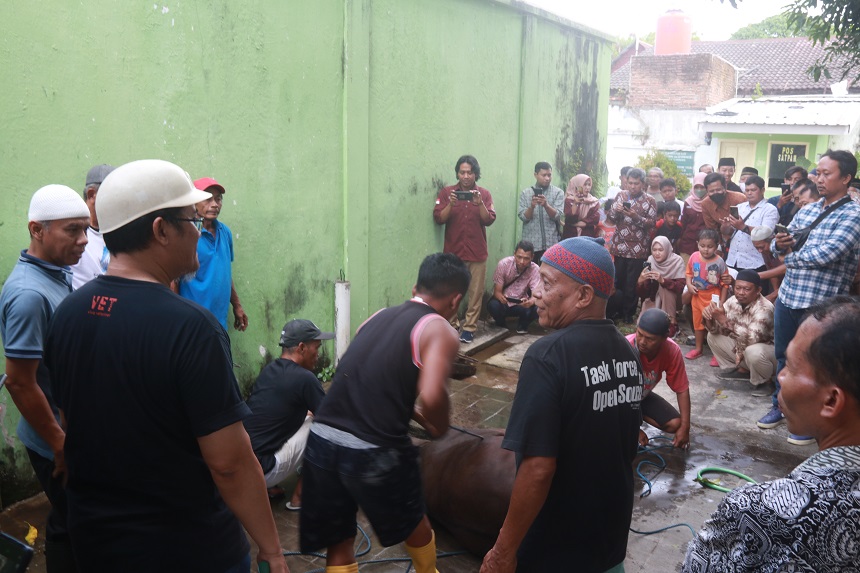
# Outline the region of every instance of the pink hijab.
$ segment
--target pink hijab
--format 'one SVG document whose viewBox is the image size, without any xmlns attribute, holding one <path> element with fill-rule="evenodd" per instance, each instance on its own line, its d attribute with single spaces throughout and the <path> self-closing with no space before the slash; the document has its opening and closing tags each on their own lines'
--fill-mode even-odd
<svg viewBox="0 0 860 573">
<path fill-rule="evenodd" d="M 582 203 L 572 205 L 576 210 L 576 214 L 580 219 L 585 218 L 598 202 L 598 198 L 593 197 L 590 193 L 583 198 Z M 578 174 L 571 178 L 567 187 L 565 197 L 571 199 L 575 198 L 575 190 L 580 187 L 584 187 L 585 182 L 590 181 L 590 176 L 583 174 Z"/>
<path fill-rule="evenodd" d="M 702 202 L 704 198 L 698 198 L 691 188 L 688 196 L 685 200 L 686 207 L 693 209 L 693 211 L 698 212 L 702 211 L 701 201 Z M 693 187 L 697 185 L 704 185 L 704 180 L 707 174 L 699 172 L 693 177 Z"/>
</svg>

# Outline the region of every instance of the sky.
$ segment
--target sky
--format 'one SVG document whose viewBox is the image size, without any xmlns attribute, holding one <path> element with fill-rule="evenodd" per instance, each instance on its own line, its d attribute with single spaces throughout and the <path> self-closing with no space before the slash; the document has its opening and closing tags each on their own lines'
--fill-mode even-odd
<svg viewBox="0 0 860 573">
<path fill-rule="evenodd" d="M 575 22 L 600 30 L 610 35 L 623 37 L 637 33 L 642 36 L 656 30 L 657 18 L 670 9 L 679 9 L 692 18 L 692 30 L 701 40 L 725 40 L 738 29 L 784 11 L 783 7 L 790 4 L 790 0 L 740 0 L 736 10 L 728 1 L 712 0 L 601 0 L 594 2 L 579 0 L 526 0 L 531 4 L 564 17 Z"/>
</svg>

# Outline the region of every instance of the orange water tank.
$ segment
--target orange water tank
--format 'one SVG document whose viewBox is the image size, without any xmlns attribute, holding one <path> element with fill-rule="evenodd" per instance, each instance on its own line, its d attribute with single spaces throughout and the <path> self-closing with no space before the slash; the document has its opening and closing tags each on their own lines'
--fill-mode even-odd
<svg viewBox="0 0 860 573">
<path fill-rule="evenodd" d="M 680 10 L 669 10 L 658 18 L 654 51 L 655 55 L 686 54 L 691 53 L 692 29 L 691 19 Z"/>
</svg>

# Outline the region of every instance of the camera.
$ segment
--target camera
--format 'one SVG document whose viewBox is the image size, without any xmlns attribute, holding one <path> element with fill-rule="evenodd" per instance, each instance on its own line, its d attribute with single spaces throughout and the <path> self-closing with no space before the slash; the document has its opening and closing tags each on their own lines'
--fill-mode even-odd
<svg viewBox="0 0 860 573">
<path fill-rule="evenodd" d="M 471 201 L 473 197 L 472 193 L 468 191 L 455 191 L 455 195 L 458 200 L 467 201 Z"/>
</svg>

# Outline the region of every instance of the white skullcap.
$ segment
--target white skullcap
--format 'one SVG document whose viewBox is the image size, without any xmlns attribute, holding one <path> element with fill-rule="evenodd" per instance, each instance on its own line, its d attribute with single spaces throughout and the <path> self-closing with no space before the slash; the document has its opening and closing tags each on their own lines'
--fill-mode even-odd
<svg viewBox="0 0 860 573">
<path fill-rule="evenodd" d="M 774 229 L 767 226 L 759 226 L 752 229 L 750 235 L 752 241 L 758 241 L 767 240 L 772 238 L 774 234 Z"/>
<path fill-rule="evenodd" d="M 90 218 L 90 213 L 86 203 L 78 193 L 64 185 L 52 184 L 43 187 L 36 191 L 32 197 L 29 208 L 28 221 L 51 221 L 63 219 L 82 218 Z"/>
</svg>

